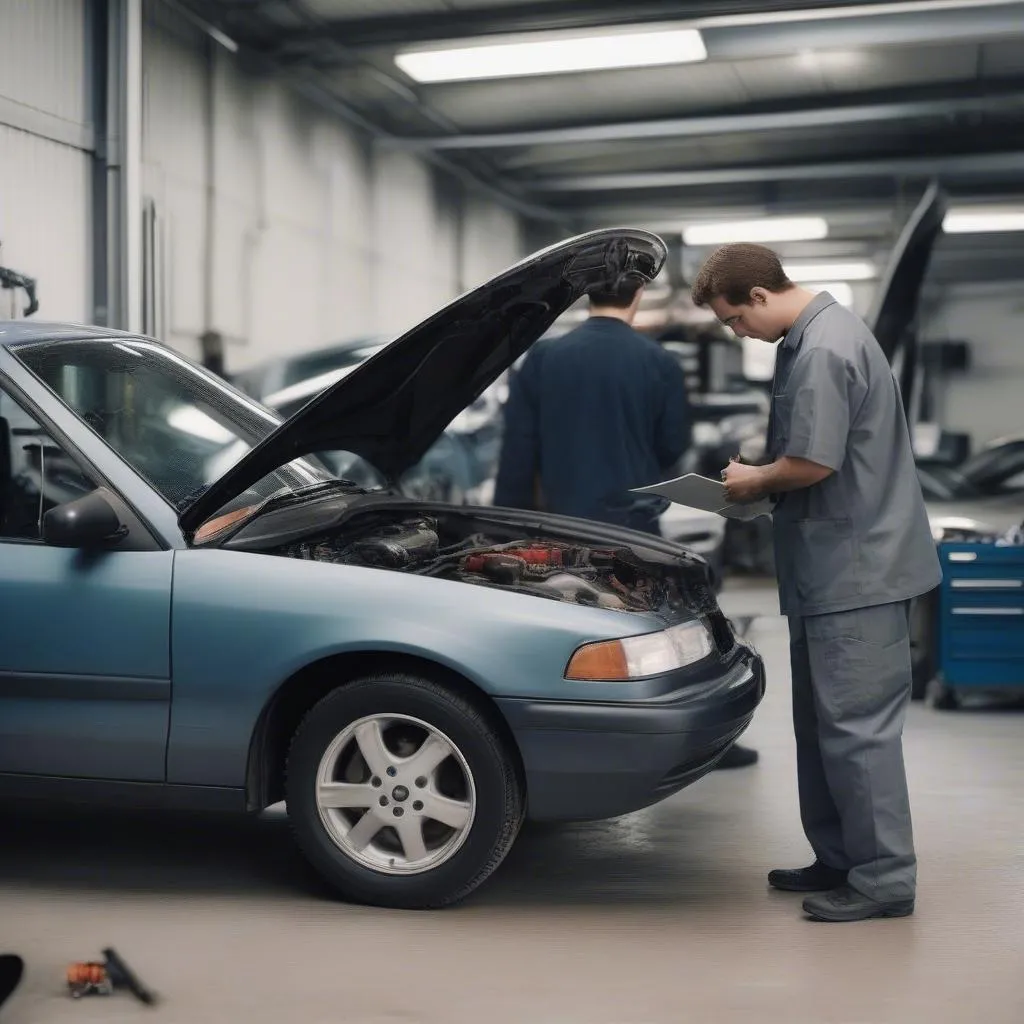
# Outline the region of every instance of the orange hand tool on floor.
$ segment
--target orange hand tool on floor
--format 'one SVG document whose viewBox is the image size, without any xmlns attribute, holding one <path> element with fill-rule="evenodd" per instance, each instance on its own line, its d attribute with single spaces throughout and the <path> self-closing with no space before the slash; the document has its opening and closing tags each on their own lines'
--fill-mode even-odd
<svg viewBox="0 0 1024 1024">
<path fill-rule="evenodd" d="M 79 998 L 85 995 L 109 995 L 118 989 L 127 989 L 141 1002 L 147 1005 L 156 1005 L 156 996 L 144 986 L 120 956 L 111 947 L 103 950 L 104 962 L 77 962 L 70 965 L 67 970 L 67 984 L 72 998 Z"/>
</svg>

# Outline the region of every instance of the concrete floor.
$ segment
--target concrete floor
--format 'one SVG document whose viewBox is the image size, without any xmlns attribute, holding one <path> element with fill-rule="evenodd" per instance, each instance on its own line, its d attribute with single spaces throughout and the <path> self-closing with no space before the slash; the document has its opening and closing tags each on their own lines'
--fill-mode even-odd
<svg viewBox="0 0 1024 1024">
<path fill-rule="evenodd" d="M 113 944 L 166 1000 L 153 1017 L 168 1024 L 293 1021 L 297 1024 L 662 1024 L 915 1024 L 1022 1024 L 1024 1011 L 1024 717 L 1016 710 L 966 710 L 950 714 L 913 706 L 905 740 L 920 862 L 918 912 L 909 919 L 829 926 L 804 920 L 797 897 L 767 890 L 764 873 L 772 866 L 803 864 L 808 857 L 797 814 L 785 639 L 771 589 L 730 586 L 721 602 L 730 614 L 756 616 L 748 634 L 769 661 L 769 693 L 746 737 L 762 753 L 752 769 L 714 774 L 653 809 L 608 823 L 527 830 L 502 868 L 469 903 L 442 913 L 389 912 L 341 905 L 325 899 L 293 850 L 285 822 L 273 813 L 258 821 L 134 818 L 5 809 L 0 827 L 0 949 L 20 952 L 28 962 L 27 982 L 0 1016 L 5 1024 L 135 1020 L 151 1013 L 127 996 L 71 1002 L 62 989 L 64 966 Z"/>
</svg>

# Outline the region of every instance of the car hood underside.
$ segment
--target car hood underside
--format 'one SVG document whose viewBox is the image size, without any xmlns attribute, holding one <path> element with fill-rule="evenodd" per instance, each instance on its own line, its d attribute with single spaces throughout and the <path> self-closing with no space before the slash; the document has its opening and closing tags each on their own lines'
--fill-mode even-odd
<svg viewBox="0 0 1024 1024">
<path fill-rule="evenodd" d="M 185 536 L 191 539 L 204 522 L 263 477 L 293 460 L 319 452 L 342 451 L 358 455 L 393 482 L 418 462 L 453 420 L 543 335 L 557 318 L 595 284 L 614 286 L 628 275 L 649 282 L 661 271 L 668 250 L 657 234 L 620 228 L 591 232 L 542 250 L 458 299 L 377 353 L 341 380 L 322 391 L 232 467 L 181 514 L 178 521 Z"/>
</svg>

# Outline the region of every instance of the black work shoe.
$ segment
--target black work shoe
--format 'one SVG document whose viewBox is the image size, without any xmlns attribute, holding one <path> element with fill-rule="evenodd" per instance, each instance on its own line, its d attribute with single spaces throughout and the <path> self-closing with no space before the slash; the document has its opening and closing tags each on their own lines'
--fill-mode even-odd
<svg viewBox="0 0 1024 1024">
<path fill-rule="evenodd" d="M 794 892 L 825 892 L 845 885 L 848 873 L 844 870 L 833 868 L 816 861 L 812 866 L 796 869 L 776 869 L 769 872 L 768 879 L 770 885 L 777 889 Z"/>
<path fill-rule="evenodd" d="M 881 918 L 905 917 L 913 913 L 915 902 L 913 898 L 901 900 L 879 901 L 869 898 L 848 885 L 843 885 L 831 891 L 806 898 L 803 902 L 803 910 L 814 919 L 829 922 L 845 922 Z"/>
<path fill-rule="evenodd" d="M 758 751 L 734 744 L 714 766 L 714 770 L 727 769 L 750 766 L 758 761 L 759 756 Z"/>
</svg>

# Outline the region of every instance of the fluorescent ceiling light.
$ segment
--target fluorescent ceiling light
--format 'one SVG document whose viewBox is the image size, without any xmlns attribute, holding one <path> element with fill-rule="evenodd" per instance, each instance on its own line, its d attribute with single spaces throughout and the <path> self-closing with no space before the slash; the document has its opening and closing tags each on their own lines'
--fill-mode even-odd
<svg viewBox="0 0 1024 1024">
<path fill-rule="evenodd" d="M 211 26 L 207 30 L 210 36 L 218 43 L 230 52 L 237 53 L 239 49 L 238 43 L 233 39 L 215 27 Z"/>
<path fill-rule="evenodd" d="M 946 215 L 943 222 L 943 230 L 947 233 L 983 233 L 1009 231 L 1024 231 L 1024 209 L 972 208 L 951 209 Z"/>
<path fill-rule="evenodd" d="M 673 30 L 552 37 L 526 42 L 485 44 L 459 48 L 441 48 L 400 53 L 393 58 L 399 68 L 417 82 L 428 83 L 567 73 L 633 67 L 666 65 L 702 61 L 708 56 L 700 33 L 695 28 Z"/>
<path fill-rule="evenodd" d="M 795 217 L 791 218 L 769 218 L 758 220 L 690 225 L 683 230 L 684 244 L 697 246 L 747 242 L 758 243 L 788 241 L 819 240 L 828 235 L 828 223 L 821 217 Z"/>
<path fill-rule="evenodd" d="M 784 269 L 788 277 L 795 282 L 850 281 L 870 280 L 878 275 L 873 264 L 867 261 L 851 261 L 849 262 L 821 263 L 785 263 Z"/>
<path fill-rule="evenodd" d="M 844 281 L 830 282 L 817 283 L 812 287 L 815 293 L 827 291 L 842 305 L 850 308 L 853 304 L 853 292 L 850 284 Z"/>
</svg>

